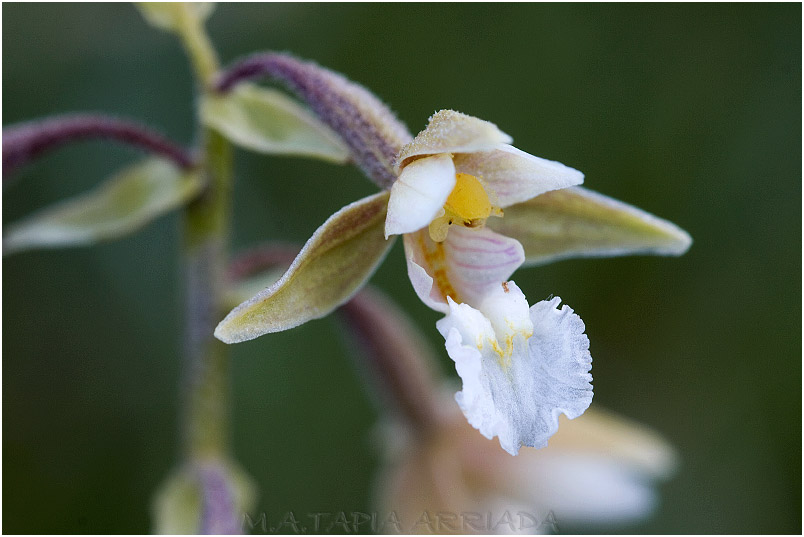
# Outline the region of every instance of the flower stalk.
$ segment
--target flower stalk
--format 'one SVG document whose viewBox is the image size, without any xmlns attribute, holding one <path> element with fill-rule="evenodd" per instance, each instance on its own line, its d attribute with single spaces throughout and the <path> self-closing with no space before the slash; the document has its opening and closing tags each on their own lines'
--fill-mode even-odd
<svg viewBox="0 0 804 537">
<path fill-rule="evenodd" d="M 216 91 L 226 93 L 242 82 L 269 76 L 284 84 L 306 102 L 320 119 L 341 136 L 351 152 L 355 162 L 373 182 L 382 189 L 389 189 L 395 180 L 394 162 L 399 150 L 413 138 L 408 130 L 376 96 L 361 86 L 336 73 L 322 68 L 311 62 L 304 62 L 285 54 L 273 53 L 258 53 L 235 63 L 220 74 L 213 85 Z"/>
<path fill-rule="evenodd" d="M 425 435 L 436 429 L 443 419 L 439 397 L 439 388 L 435 380 L 437 376 L 431 366 L 436 361 L 431 350 L 418 335 L 417 331 L 403 313 L 388 299 L 375 290 L 367 287 L 339 309 L 340 316 L 345 320 L 347 327 L 346 332 L 357 345 L 359 351 L 354 354 L 363 358 L 360 363 L 369 374 L 368 385 L 373 387 L 378 398 L 415 434 Z"/>
<path fill-rule="evenodd" d="M 175 5 L 179 12 L 176 18 L 177 25 L 176 30 L 180 37 L 193 67 L 197 81 L 201 84 L 204 90 L 210 90 L 215 73 L 220 69 L 218 59 L 210 39 L 204 28 L 204 19 L 191 4 L 185 2 Z"/>
<path fill-rule="evenodd" d="M 207 128 L 203 128 L 200 134 L 202 150 L 199 164 L 207 179 L 207 190 L 186 207 L 183 219 L 184 235 L 183 244 L 186 293 L 185 320 L 186 324 L 183 435 L 185 457 L 191 460 L 227 457 L 230 434 L 229 425 L 229 357 L 225 347 L 211 336 L 216 321 L 223 309 L 223 284 L 227 259 L 232 180 L 232 153 L 230 145 L 222 136 Z M 209 91 L 214 75 L 218 68 L 218 60 L 203 26 L 203 21 L 183 3 L 181 16 L 178 20 L 178 32 L 193 66 L 196 79 L 201 92 Z"/>
<path fill-rule="evenodd" d="M 195 164 L 193 157 L 187 150 L 169 140 L 154 130 L 135 122 L 93 113 L 78 113 L 51 117 L 43 120 L 24 123 L 3 129 L 3 151 L 2 164 L 4 181 L 8 179 L 15 170 L 47 152 L 76 141 L 94 139 L 112 140 L 143 149 L 149 152 L 165 157 L 184 170 L 192 168 Z"/>
<path fill-rule="evenodd" d="M 239 516 L 253 502 L 254 486 L 230 456 L 230 366 L 228 349 L 212 336 L 216 321 L 225 310 L 226 273 L 230 228 L 233 157 L 231 147 L 224 137 L 204 125 L 199 134 L 199 169 L 206 179 L 206 190 L 186 206 L 183 215 L 183 264 L 185 287 L 185 333 L 181 422 L 182 462 L 179 470 L 165 482 L 156 497 L 154 507 L 156 530 L 160 532 L 212 534 L 240 534 Z M 199 91 L 208 96 L 218 64 L 217 57 L 203 26 L 204 14 L 195 6 L 183 3 L 166 5 L 167 11 L 160 13 L 161 6 L 152 8 L 150 20 L 159 26 L 163 23 L 179 35 L 192 64 Z M 160 24 L 159 15 L 168 16 Z"/>
<path fill-rule="evenodd" d="M 201 165 L 208 177 L 208 191 L 187 207 L 184 216 L 184 245 L 186 285 L 186 385 L 184 427 L 185 452 L 189 458 L 223 457 L 226 453 L 229 435 L 228 417 L 229 407 L 229 372 L 228 353 L 223 345 L 212 337 L 215 321 L 223 309 L 221 284 L 225 273 L 229 215 L 231 210 L 232 157 L 230 145 L 218 134 L 206 128 L 201 133 L 204 149 Z M 182 18 L 181 33 L 186 50 L 193 64 L 199 85 L 206 91 L 217 68 L 217 59 L 199 20 L 188 14 Z"/>
</svg>

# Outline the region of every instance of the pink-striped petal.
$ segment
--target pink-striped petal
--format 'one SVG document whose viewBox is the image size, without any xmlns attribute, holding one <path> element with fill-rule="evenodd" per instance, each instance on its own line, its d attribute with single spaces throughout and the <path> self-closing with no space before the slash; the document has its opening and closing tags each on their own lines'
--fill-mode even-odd
<svg viewBox="0 0 804 537">
<path fill-rule="evenodd" d="M 459 303 L 467 303 L 477 308 L 488 293 L 501 286 L 524 261 L 524 251 L 517 241 L 496 233 L 486 228 L 471 229 L 460 226 L 451 226 L 446 241 L 439 243 L 432 241 L 427 230 L 405 235 L 405 246 L 409 276 L 417 293 L 424 303 L 438 311 L 446 312 L 447 296 Z"/>
</svg>

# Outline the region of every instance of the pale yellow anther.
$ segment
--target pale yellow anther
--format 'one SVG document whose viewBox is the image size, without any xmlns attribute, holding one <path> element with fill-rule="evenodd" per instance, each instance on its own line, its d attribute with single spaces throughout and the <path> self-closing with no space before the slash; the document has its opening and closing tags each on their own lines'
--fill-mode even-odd
<svg viewBox="0 0 804 537">
<path fill-rule="evenodd" d="M 456 173 L 456 184 L 448 198 L 445 205 L 445 210 L 452 213 L 460 218 L 464 220 L 487 219 L 491 213 L 492 209 L 491 202 L 487 193 L 481 182 L 475 177 L 471 175 L 463 173 Z"/>
<path fill-rule="evenodd" d="M 489 216 L 502 216 L 502 209 L 493 205 L 488 193 L 480 180 L 474 176 L 464 173 L 456 173 L 456 183 L 445 204 L 443 214 L 434 219 L 429 226 L 429 233 L 432 240 L 439 243 L 446 239 L 450 225 L 462 225 L 466 227 L 482 227 Z"/>
</svg>

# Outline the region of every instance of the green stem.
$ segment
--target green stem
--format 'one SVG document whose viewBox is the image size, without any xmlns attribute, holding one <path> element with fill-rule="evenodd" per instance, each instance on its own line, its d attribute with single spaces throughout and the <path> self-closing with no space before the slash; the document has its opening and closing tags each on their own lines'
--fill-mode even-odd
<svg viewBox="0 0 804 537">
<path fill-rule="evenodd" d="M 214 76 L 219 69 L 219 63 L 213 46 L 204 28 L 203 23 L 192 8 L 186 2 L 180 5 L 183 11 L 178 30 L 181 36 L 185 48 L 193 66 L 197 80 L 202 84 L 204 91 L 209 89 L 213 81 Z"/>
<path fill-rule="evenodd" d="M 203 150 L 200 164 L 208 180 L 208 187 L 205 193 L 186 208 L 184 215 L 184 252 L 186 284 L 186 297 L 185 398 L 183 402 L 183 439 L 185 455 L 190 460 L 226 457 L 229 449 L 229 358 L 226 346 L 213 337 L 214 327 L 224 314 L 222 285 L 225 277 L 231 208 L 232 168 L 232 153 L 230 145 L 218 134 L 203 127 L 201 134 Z M 218 61 L 202 23 L 186 5 L 180 31 L 187 54 L 191 60 L 201 91 L 208 91 L 218 67 Z"/>
</svg>

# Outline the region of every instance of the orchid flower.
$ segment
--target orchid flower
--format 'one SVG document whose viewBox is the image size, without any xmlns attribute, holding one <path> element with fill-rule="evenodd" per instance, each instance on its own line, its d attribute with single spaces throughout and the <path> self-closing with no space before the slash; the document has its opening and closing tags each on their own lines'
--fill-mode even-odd
<svg viewBox="0 0 804 537">
<path fill-rule="evenodd" d="M 530 308 L 520 288 L 507 278 L 526 260 L 521 243 L 484 227 L 489 217 L 504 217 L 504 208 L 551 190 L 577 185 L 583 181 L 583 175 L 575 169 L 525 153 L 508 144 L 512 139 L 491 123 L 451 111 L 440 111 L 432 117 L 427 128 L 401 150 L 397 162 L 399 177 L 392 187 L 385 227 L 386 235 L 403 233 L 409 276 L 417 294 L 425 304 L 447 316 L 437 324 L 464 385 L 455 397 L 469 422 L 488 438 L 498 436 L 502 447 L 515 456 L 521 445 L 543 447 L 557 429 L 560 412 L 573 419 L 583 413 L 592 401 L 589 343 L 581 320 L 567 305 L 559 309 L 560 298 L 541 302 Z"/>
<path fill-rule="evenodd" d="M 583 174 L 559 163 L 535 157 L 509 145 L 511 138 L 489 122 L 449 110 L 435 113 L 426 129 L 413 139 L 385 106 L 364 88 L 318 66 L 278 54 L 263 54 L 244 60 L 220 76 L 218 87 L 224 92 L 246 78 L 268 74 L 288 84 L 347 145 L 356 164 L 385 191 L 348 205 L 331 216 L 312 236 L 284 275 L 275 283 L 233 309 L 218 326 L 214 335 L 229 344 L 284 330 L 326 315 L 353 296 L 368 279 L 390 248 L 393 236 L 403 234 L 408 273 L 415 292 L 426 305 L 446 315 L 436 324 L 464 386 L 455 396 L 468 421 L 489 439 L 497 435 L 504 450 L 516 455 L 521 445 L 543 447 L 558 428 L 558 416 L 578 417 L 592 400 L 589 345 L 581 319 L 557 297 L 530 306 L 518 286 L 508 279 L 519 266 L 572 256 L 638 253 L 681 254 L 689 247 L 690 237 L 676 226 L 637 209 L 577 187 L 583 180 Z"/>
<path fill-rule="evenodd" d="M 499 446 L 477 434 L 455 409 L 430 436 L 407 436 L 396 425 L 386 428 L 383 435 L 387 461 L 376 482 L 378 512 L 394 511 L 403 530 L 412 533 L 554 533 L 571 528 L 615 528 L 642 521 L 656 511 L 659 501 L 657 485 L 674 474 L 678 465 L 676 450 L 660 435 L 646 426 L 608 411 L 592 408 L 576 420 L 561 420 L 561 427 L 545 449 L 524 451 L 516 458 L 509 457 Z"/>
</svg>

